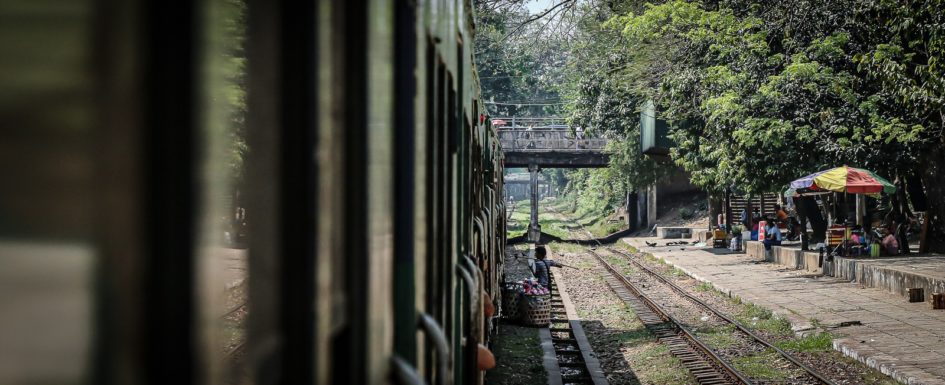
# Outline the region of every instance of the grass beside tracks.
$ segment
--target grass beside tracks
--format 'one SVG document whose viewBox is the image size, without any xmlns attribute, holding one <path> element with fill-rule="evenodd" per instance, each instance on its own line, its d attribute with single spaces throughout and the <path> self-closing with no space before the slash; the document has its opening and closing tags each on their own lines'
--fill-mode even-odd
<svg viewBox="0 0 945 385">
<path fill-rule="evenodd" d="M 544 369 L 542 361 L 543 352 L 541 348 L 541 343 L 537 328 L 533 328 L 507 324 L 503 324 L 499 329 L 499 334 L 493 347 L 497 366 L 493 369 L 488 371 L 485 380 L 485 384 L 494 385 L 523 385 L 542 384 L 547 382 L 547 375 Z"/>
<path fill-rule="evenodd" d="M 856 372 L 859 377 L 858 383 L 877 385 L 891 385 L 899 383 L 889 377 L 833 350 L 832 340 L 837 337 L 831 332 L 822 330 L 804 335 L 798 335 L 793 332 L 789 321 L 774 314 L 769 310 L 760 306 L 743 301 L 740 297 L 730 297 L 718 290 L 709 283 L 703 282 L 696 287 L 697 291 L 709 292 L 727 300 L 738 310 L 731 316 L 744 326 L 754 332 L 764 334 L 773 345 L 791 354 L 810 356 L 813 361 L 821 361 L 840 362 L 857 368 Z M 776 381 L 785 379 L 779 370 L 766 364 L 770 359 L 766 354 L 749 356 L 736 360 L 733 364 L 736 368 L 753 377 Z M 712 334 L 706 333 L 708 343 L 712 346 L 717 342 L 723 348 L 726 342 L 724 337 L 718 337 L 714 342 Z M 811 320 L 814 325 L 820 324 L 815 320 Z"/>
</svg>

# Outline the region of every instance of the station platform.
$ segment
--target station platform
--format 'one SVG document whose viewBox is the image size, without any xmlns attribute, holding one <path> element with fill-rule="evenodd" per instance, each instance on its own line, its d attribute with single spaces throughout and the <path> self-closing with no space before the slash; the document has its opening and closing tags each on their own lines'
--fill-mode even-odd
<svg viewBox="0 0 945 385">
<path fill-rule="evenodd" d="M 838 336 L 832 344 L 835 349 L 906 384 L 945 384 L 945 310 L 933 310 L 927 302 L 909 303 L 907 298 L 888 288 L 914 284 L 915 277 L 927 277 L 929 282 L 941 283 L 945 270 L 945 258 L 937 256 L 871 259 L 839 258 L 818 271 L 816 258 L 810 264 L 811 252 L 805 253 L 793 250 L 789 244 L 766 256 L 760 242 L 748 242 L 745 253 L 720 249 L 682 245 L 665 246 L 664 238 L 622 238 L 626 243 L 665 261 L 698 280 L 710 283 L 723 292 L 771 310 L 791 323 L 794 330 L 800 332 L 818 327 L 826 328 Z M 823 275 L 821 271 L 836 272 L 838 277 Z M 863 283 L 851 279 L 851 273 L 861 279 Z M 901 283 L 884 285 L 885 281 L 896 281 Z"/>
<path fill-rule="evenodd" d="M 748 241 L 744 248 L 750 257 L 813 273 L 819 273 L 855 282 L 866 287 L 882 289 L 890 293 L 906 297 L 908 288 L 923 288 L 927 299 L 933 293 L 945 293 L 945 256 L 937 254 L 914 254 L 907 256 L 880 257 L 876 258 L 863 256 L 855 257 L 834 257 L 832 261 L 820 262 L 819 251 L 801 251 L 799 242 L 786 243 L 781 246 L 773 246 L 771 251 L 766 252 L 762 243 L 755 241 Z"/>
<path fill-rule="evenodd" d="M 247 262 L 248 250 L 222 247 L 209 247 L 202 250 L 200 262 L 198 269 L 201 295 L 210 307 L 211 312 L 222 314 L 233 308 L 235 302 L 245 302 L 245 290 L 241 290 L 234 294 L 234 289 L 243 285 L 247 276 L 248 267 Z"/>
</svg>

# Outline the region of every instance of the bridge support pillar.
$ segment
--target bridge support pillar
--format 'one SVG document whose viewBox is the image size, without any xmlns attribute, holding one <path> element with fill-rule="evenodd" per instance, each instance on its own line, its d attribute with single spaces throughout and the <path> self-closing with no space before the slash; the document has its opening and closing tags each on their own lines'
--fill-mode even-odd
<svg viewBox="0 0 945 385">
<path fill-rule="evenodd" d="M 528 241 L 537 243 L 540 238 L 540 227 L 538 219 L 538 203 L 539 199 L 538 182 L 539 177 L 538 174 L 540 170 L 536 164 L 530 164 L 528 168 L 530 175 L 530 191 L 529 191 L 531 207 L 530 218 L 530 222 L 528 232 Z"/>
</svg>

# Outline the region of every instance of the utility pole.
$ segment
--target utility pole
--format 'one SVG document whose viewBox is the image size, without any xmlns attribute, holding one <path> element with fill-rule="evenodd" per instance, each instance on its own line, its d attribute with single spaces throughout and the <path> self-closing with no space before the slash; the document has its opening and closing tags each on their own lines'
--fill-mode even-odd
<svg viewBox="0 0 945 385">
<path fill-rule="evenodd" d="M 528 240 L 537 243 L 539 240 L 541 231 L 538 219 L 538 174 L 540 170 L 537 164 L 529 164 L 530 184 L 530 195 L 531 205 L 530 222 L 528 234 Z"/>
</svg>

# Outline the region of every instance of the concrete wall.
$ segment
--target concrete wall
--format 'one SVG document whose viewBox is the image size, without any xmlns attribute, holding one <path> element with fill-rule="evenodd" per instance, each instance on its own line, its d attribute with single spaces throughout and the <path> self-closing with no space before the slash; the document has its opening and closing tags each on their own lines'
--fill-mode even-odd
<svg viewBox="0 0 945 385">
<path fill-rule="evenodd" d="M 690 174 L 677 167 L 674 167 L 675 169 L 671 175 L 666 179 L 657 184 L 660 199 L 671 195 L 693 192 L 701 192 L 702 190 L 690 183 Z"/>
<path fill-rule="evenodd" d="M 692 228 L 692 232 L 693 236 L 696 240 L 696 241 L 709 243 L 712 242 L 713 234 L 712 232 L 707 230 L 701 229 Z M 726 242 L 726 247 L 728 244 Z"/>
<path fill-rule="evenodd" d="M 693 233 L 691 229 L 687 227 L 657 227 L 657 238 L 669 239 L 690 238 Z"/>
<path fill-rule="evenodd" d="M 910 273 L 892 269 L 885 265 L 873 263 L 869 260 L 837 257 L 834 262 L 832 272 L 835 277 L 847 279 L 857 282 L 867 287 L 880 288 L 894 294 L 908 296 L 907 288 L 924 288 L 927 301 L 932 293 L 940 293 L 945 292 L 945 280 L 925 276 L 918 273 Z"/>
<path fill-rule="evenodd" d="M 762 242 L 756 241 L 746 241 L 745 246 L 746 253 L 753 259 L 766 261 L 816 274 L 824 274 L 851 281 L 856 282 L 866 287 L 883 289 L 895 295 L 908 296 L 907 288 L 924 288 L 927 301 L 932 293 L 940 293 L 945 292 L 945 280 L 923 275 L 919 272 L 905 272 L 892 268 L 878 260 L 835 257 L 833 262 L 824 261 L 824 267 L 819 267 L 819 253 L 812 251 L 805 252 L 798 249 L 778 246 L 773 246 L 771 251 L 766 253 Z"/>
<path fill-rule="evenodd" d="M 761 241 L 745 241 L 745 247 L 746 253 L 754 259 L 776 263 L 790 268 L 802 270 L 813 273 L 823 273 L 823 269 L 818 266 L 819 260 L 819 252 L 803 251 L 791 247 L 773 246 L 770 252 L 766 252 L 764 245 Z"/>
</svg>

